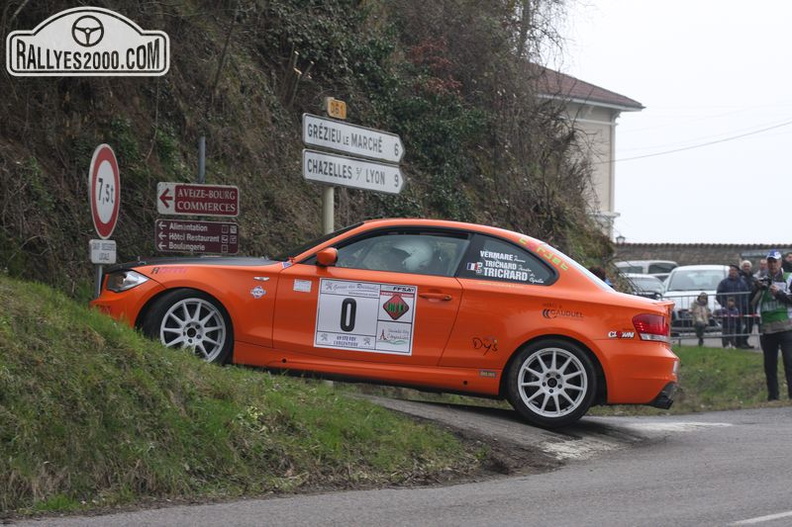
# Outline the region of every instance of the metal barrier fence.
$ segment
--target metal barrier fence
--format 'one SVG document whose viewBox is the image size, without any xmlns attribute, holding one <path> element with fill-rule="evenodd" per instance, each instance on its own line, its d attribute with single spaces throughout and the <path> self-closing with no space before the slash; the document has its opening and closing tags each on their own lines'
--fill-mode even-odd
<svg viewBox="0 0 792 527">
<path fill-rule="evenodd" d="M 748 292 L 742 293 L 726 293 L 722 295 L 708 294 L 708 302 L 711 312 L 711 317 L 702 336 L 705 347 L 741 348 L 747 349 L 758 348 L 759 318 L 750 302 L 752 294 Z M 672 320 L 671 337 L 680 344 L 696 345 L 698 340 L 689 308 L 695 303 L 701 291 L 699 291 L 685 294 L 674 293 L 664 298 L 675 302 Z M 727 298 L 733 298 L 734 309 L 729 309 L 727 305 Z M 717 299 L 723 300 L 722 305 Z"/>
</svg>

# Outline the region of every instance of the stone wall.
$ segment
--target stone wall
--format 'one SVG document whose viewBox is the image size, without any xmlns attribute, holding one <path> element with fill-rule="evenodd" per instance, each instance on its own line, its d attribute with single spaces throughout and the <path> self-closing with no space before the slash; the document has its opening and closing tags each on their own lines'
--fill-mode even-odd
<svg viewBox="0 0 792 527">
<path fill-rule="evenodd" d="M 748 258 L 756 268 L 759 259 L 764 257 L 771 249 L 778 249 L 784 254 L 792 250 L 792 245 L 763 245 L 757 244 L 749 245 L 713 244 L 685 244 L 657 243 L 651 244 L 631 243 L 615 244 L 615 252 L 614 261 L 627 260 L 647 260 L 651 259 L 676 261 L 680 265 L 707 264 L 721 264 L 728 265 Z"/>
</svg>

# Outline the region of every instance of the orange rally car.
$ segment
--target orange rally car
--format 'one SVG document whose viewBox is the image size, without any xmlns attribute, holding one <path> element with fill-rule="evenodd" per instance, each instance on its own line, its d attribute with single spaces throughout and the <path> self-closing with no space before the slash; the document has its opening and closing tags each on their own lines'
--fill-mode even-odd
<svg viewBox="0 0 792 527">
<path fill-rule="evenodd" d="M 210 363 L 230 362 L 340 378 L 507 399 L 526 421 L 545 428 L 564 426 L 581 418 L 593 404 L 643 404 L 668 409 L 676 392 L 678 359 L 669 347 L 670 303 L 618 293 L 570 258 L 539 240 L 511 231 L 480 225 L 425 219 L 369 220 L 340 230 L 275 258 L 159 258 L 108 267 L 100 296 L 91 302 L 96 308 L 135 327 L 169 347 L 186 347 Z"/>
</svg>

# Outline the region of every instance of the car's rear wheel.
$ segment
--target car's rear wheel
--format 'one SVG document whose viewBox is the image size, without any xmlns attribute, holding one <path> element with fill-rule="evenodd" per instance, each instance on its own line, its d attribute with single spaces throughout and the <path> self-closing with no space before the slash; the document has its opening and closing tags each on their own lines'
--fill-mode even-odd
<svg viewBox="0 0 792 527">
<path fill-rule="evenodd" d="M 591 406 L 596 390 L 596 378 L 591 360 L 581 348 L 569 342 L 554 339 L 535 342 L 521 349 L 512 362 L 507 374 L 507 390 L 509 401 L 518 413 L 530 423 L 547 428 L 554 428 L 570 424 L 581 418 Z"/>
<path fill-rule="evenodd" d="M 222 364 L 228 360 L 231 354 L 233 345 L 233 336 L 230 318 L 224 308 L 212 297 L 199 291 L 188 289 L 179 289 L 167 293 L 158 298 L 145 317 L 142 326 L 143 333 L 149 337 L 158 340 L 167 347 L 188 349 L 194 352 L 196 356 L 208 362 Z"/>
</svg>

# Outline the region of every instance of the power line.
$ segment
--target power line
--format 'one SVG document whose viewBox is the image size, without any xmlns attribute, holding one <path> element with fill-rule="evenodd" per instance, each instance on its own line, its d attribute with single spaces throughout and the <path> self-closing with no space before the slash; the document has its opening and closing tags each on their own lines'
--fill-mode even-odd
<svg viewBox="0 0 792 527">
<path fill-rule="evenodd" d="M 792 120 L 790 120 L 785 122 L 742 134 L 695 145 L 666 151 L 620 159 L 616 159 L 614 162 L 628 161 L 670 154 L 704 147 L 720 143 L 727 142 L 779 128 L 792 124 Z"/>
</svg>

